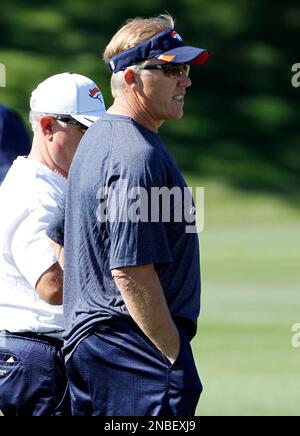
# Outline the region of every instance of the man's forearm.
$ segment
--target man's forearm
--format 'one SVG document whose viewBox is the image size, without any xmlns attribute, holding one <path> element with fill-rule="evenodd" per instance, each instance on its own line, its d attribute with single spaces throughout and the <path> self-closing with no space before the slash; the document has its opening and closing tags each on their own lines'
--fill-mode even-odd
<svg viewBox="0 0 300 436">
<path fill-rule="evenodd" d="M 153 265 L 148 265 L 139 267 L 130 267 L 121 269 L 113 270 L 112 275 L 125 303 L 131 317 L 154 344 L 167 358 L 172 363 L 175 361 L 178 355 L 180 347 L 180 338 L 176 326 L 172 320 L 160 282 Z"/>
</svg>

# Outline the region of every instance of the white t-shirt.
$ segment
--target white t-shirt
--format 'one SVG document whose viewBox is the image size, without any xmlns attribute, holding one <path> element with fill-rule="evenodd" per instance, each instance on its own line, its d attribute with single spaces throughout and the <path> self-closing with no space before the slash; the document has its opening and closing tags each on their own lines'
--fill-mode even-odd
<svg viewBox="0 0 300 436">
<path fill-rule="evenodd" d="M 37 281 L 57 260 L 47 239 L 45 231 L 65 190 L 66 180 L 61 176 L 53 172 L 41 163 L 21 157 L 19 157 L 13 164 L 0 188 L 0 330 L 7 330 L 11 332 L 36 332 L 60 337 L 64 329 L 62 306 L 56 306 L 48 304 L 41 299 L 35 290 Z"/>
</svg>

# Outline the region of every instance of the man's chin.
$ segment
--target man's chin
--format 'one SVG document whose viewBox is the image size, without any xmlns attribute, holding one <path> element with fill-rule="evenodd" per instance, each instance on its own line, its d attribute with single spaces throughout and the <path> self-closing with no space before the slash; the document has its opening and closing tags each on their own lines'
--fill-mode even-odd
<svg viewBox="0 0 300 436">
<path fill-rule="evenodd" d="M 178 120 L 182 118 L 184 114 L 183 109 L 181 112 L 176 114 L 177 115 L 174 115 L 173 119 L 174 119 Z"/>
</svg>

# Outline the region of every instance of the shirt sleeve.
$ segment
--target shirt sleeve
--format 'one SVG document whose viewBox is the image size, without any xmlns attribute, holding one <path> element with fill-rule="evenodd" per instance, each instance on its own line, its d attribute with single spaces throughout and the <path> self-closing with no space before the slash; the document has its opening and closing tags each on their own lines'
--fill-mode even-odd
<svg viewBox="0 0 300 436">
<path fill-rule="evenodd" d="M 37 206 L 34 210 L 29 210 L 20 222 L 14 233 L 11 245 L 11 251 L 16 265 L 20 272 L 27 280 L 34 289 L 38 280 L 51 266 L 57 262 L 54 252 L 46 236 L 46 229 L 48 226 L 52 215 L 46 207 Z"/>
<path fill-rule="evenodd" d="M 61 200 L 57 206 L 57 208 L 54 215 L 52 215 L 51 219 L 46 231 L 47 236 L 59 245 L 64 246 L 64 235 L 65 213 L 65 197 L 63 196 Z"/>
<path fill-rule="evenodd" d="M 154 220 L 151 214 L 156 206 L 151 203 L 151 188 L 166 186 L 167 180 L 167 170 L 159 153 L 153 152 L 148 155 L 136 156 L 134 161 L 126 163 L 123 167 L 119 179 L 113 174 L 108 183 L 107 212 L 110 240 L 110 269 L 132 266 L 139 266 L 149 264 L 169 263 L 173 261 L 166 231 L 166 223 L 162 221 L 161 211 L 156 210 Z"/>
</svg>

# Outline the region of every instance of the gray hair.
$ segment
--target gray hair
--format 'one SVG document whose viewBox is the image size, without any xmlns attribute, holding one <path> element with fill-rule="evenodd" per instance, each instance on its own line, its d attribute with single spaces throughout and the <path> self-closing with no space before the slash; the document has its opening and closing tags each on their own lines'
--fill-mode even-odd
<svg viewBox="0 0 300 436">
<path fill-rule="evenodd" d="M 43 116 L 53 116 L 54 118 L 54 114 L 43 113 L 32 111 L 30 111 L 29 116 L 29 121 L 31 125 L 33 133 L 38 128 L 40 119 Z M 56 120 L 61 127 L 65 128 L 67 127 L 67 123 L 64 122 L 59 120 Z"/>
<path fill-rule="evenodd" d="M 120 71 L 111 75 L 111 91 L 113 98 L 117 98 L 118 97 L 125 92 L 124 73 L 124 71 Z M 138 73 L 140 70 L 139 64 L 135 65 L 128 67 L 136 73 Z"/>
</svg>

